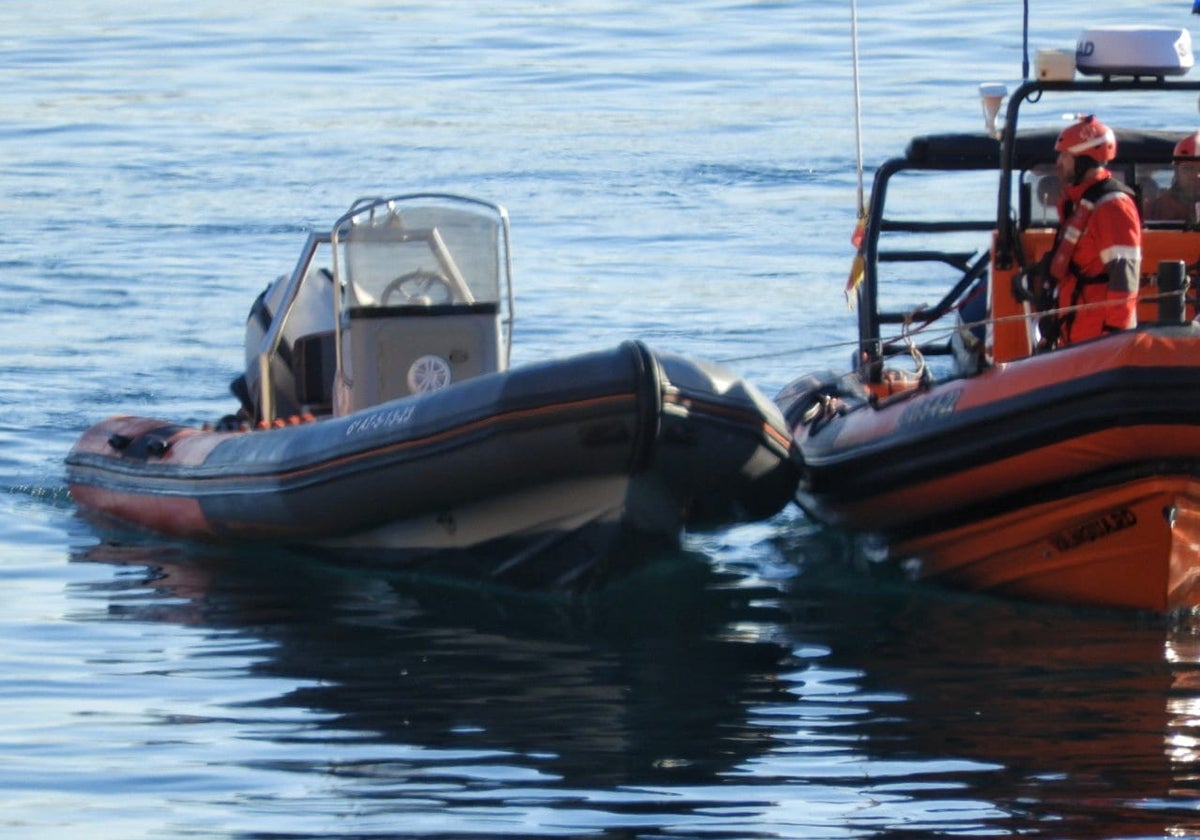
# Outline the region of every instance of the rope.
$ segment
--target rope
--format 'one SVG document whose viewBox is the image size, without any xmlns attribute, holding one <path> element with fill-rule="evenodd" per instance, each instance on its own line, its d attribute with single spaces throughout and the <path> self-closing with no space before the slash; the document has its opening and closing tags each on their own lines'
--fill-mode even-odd
<svg viewBox="0 0 1200 840">
<path fill-rule="evenodd" d="M 1047 310 L 1041 310 L 1028 313 L 961 323 L 951 327 L 944 327 L 930 332 L 929 337 L 933 339 L 951 336 L 961 330 L 968 330 L 978 327 L 1038 319 L 1047 315 L 1062 315 L 1087 309 L 1111 306 L 1111 301 L 1089 302 Z M 766 359 L 781 358 L 809 353 L 850 348 L 861 349 L 865 343 L 856 339 L 748 355 L 720 358 L 714 361 L 725 364 Z M 924 370 L 924 357 L 913 342 L 913 337 L 926 331 L 935 322 L 927 321 L 910 330 L 910 325 L 924 307 L 920 307 L 907 313 L 900 334 L 880 339 L 882 346 L 891 346 L 901 342 L 907 344 L 914 361 L 919 361 L 920 371 Z M 1139 296 L 1139 302 L 1153 302 L 1178 296 L 1178 292 Z M 957 311 L 957 306 L 948 310 L 946 314 Z"/>
<path fill-rule="evenodd" d="M 931 323 L 926 322 L 915 330 L 910 330 L 913 316 L 920 311 L 919 309 L 907 314 L 902 328 L 901 337 L 906 344 L 910 356 L 913 360 L 915 367 L 914 374 L 922 378 L 926 373 L 926 367 L 924 357 L 913 340 L 912 335 L 920 332 Z"/>
</svg>

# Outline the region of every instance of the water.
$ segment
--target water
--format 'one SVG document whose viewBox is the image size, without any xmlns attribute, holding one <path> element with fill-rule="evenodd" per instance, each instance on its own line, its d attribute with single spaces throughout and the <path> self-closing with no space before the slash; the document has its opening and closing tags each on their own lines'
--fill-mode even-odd
<svg viewBox="0 0 1200 840">
<path fill-rule="evenodd" d="M 512 211 L 518 281 L 516 363 L 643 338 L 654 347 L 727 361 L 770 393 L 804 370 L 844 366 L 854 322 L 841 297 L 855 208 L 855 140 L 848 9 L 843 3 L 748 2 L 394 3 L 361 1 L 319 9 L 288 2 L 153 4 L 105 0 L 0 7 L 0 483 L 0 836 L 17 838 L 584 837 L 822 838 L 931 836 L 1154 837 L 1199 834 L 1200 639 L 1191 621 L 1023 604 L 907 584 L 791 509 L 769 522 L 689 535 L 682 550 L 648 557 L 644 573 L 590 599 L 572 600 L 342 568 L 279 552 L 217 551 L 100 532 L 78 519 L 64 489 L 62 457 L 90 422 L 123 411 L 201 422 L 227 412 L 249 303 L 270 278 L 289 270 L 309 229 L 326 226 L 359 195 L 439 188 L 497 200 Z M 871 164 L 900 151 L 911 134 L 978 127 L 977 83 L 1021 78 L 1020 4 L 860 2 L 864 158 Z M 1186 3 L 1095 0 L 1087 23 L 1191 24 Z M 1078 3 L 1033 3 L 1031 46 L 1070 47 L 1082 22 Z M 1197 119 L 1192 111 L 1163 114 L 1166 125 Z"/>
</svg>

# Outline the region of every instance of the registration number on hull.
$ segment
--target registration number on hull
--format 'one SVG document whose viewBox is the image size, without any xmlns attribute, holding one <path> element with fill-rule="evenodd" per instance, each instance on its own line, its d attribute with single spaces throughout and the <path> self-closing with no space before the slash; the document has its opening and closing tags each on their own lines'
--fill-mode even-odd
<svg viewBox="0 0 1200 840">
<path fill-rule="evenodd" d="M 1109 536 L 1114 533 L 1135 526 L 1138 522 L 1136 515 L 1131 509 L 1121 508 L 1060 531 L 1050 538 L 1052 545 L 1061 553 Z"/>
</svg>

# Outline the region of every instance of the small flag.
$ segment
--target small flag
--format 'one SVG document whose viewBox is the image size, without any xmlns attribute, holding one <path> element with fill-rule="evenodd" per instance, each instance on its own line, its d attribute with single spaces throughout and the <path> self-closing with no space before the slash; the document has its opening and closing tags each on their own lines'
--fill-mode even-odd
<svg viewBox="0 0 1200 840">
<path fill-rule="evenodd" d="M 857 250 L 861 251 L 863 242 L 865 235 L 866 217 L 864 213 L 860 213 L 853 233 L 851 237 L 851 242 Z M 1200 0 L 1196 0 L 1199 4 Z"/>
<path fill-rule="evenodd" d="M 844 290 L 847 299 L 847 303 L 850 308 L 854 308 L 854 297 L 865 276 L 865 262 L 863 252 L 863 242 L 865 237 L 866 219 L 865 213 L 860 213 L 855 229 L 851 237 L 851 243 L 856 247 L 856 252 Z M 1195 1 L 1200 4 L 1200 0 Z"/>
</svg>

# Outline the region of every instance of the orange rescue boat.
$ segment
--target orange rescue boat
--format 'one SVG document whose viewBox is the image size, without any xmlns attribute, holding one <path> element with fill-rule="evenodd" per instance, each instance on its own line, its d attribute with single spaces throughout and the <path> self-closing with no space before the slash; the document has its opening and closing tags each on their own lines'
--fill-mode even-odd
<svg viewBox="0 0 1200 840">
<path fill-rule="evenodd" d="M 1169 611 L 1200 606 L 1200 335 L 1190 277 L 1200 256 L 1200 218 L 1160 221 L 1145 214 L 1138 329 L 1038 353 L 1040 313 L 1027 291 L 1031 271 L 1052 244 L 1057 223 L 1053 148 L 1065 102 L 1113 100 L 1113 110 L 1173 95 L 1194 103 L 1200 83 L 1177 78 L 1192 64 L 1189 51 L 1177 67 L 1106 65 L 1102 51 L 1125 32 L 1087 32 L 1090 78 L 1026 81 L 1011 95 L 1000 132 L 917 137 L 904 154 L 877 169 L 856 266 L 862 278 L 851 285 L 858 311 L 859 340 L 849 373 L 804 375 L 775 398 L 788 421 L 802 478 L 796 499 L 811 516 L 832 526 L 872 537 L 917 577 L 1027 599 Z M 1171 188 L 1173 149 L 1193 128 L 1173 131 L 1117 130 L 1118 158 L 1108 166 L 1136 195 L 1144 214 L 1157 192 Z M 951 211 L 929 196 L 994 197 L 999 175 L 999 203 L 990 219 L 967 206 Z M 1044 128 L 1017 130 L 1021 110 L 1039 106 L 1056 121 Z M 902 302 L 935 293 L 936 304 Z M 1172 33 L 1153 29 L 1150 42 Z"/>
</svg>

